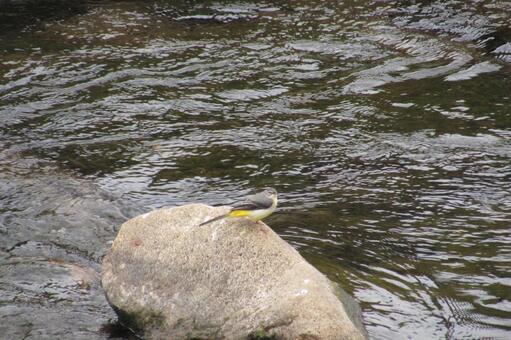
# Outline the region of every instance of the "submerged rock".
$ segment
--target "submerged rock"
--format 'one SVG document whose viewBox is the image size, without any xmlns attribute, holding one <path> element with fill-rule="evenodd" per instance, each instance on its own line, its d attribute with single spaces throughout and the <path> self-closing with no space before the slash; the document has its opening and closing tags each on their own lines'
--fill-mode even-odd
<svg viewBox="0 0 511 340">
<path fill-rule="evenodd" d="M 109 254 L 105 258 L 103 264 L 102 283 L 108 300 L 117 313 L 121 322 L 146 338 L 198 339 L 241 339 L 249 337 L 273 336 L 280 339 L 365 339 L 365 332 L 361 324 L 358 306 L 345 294 L 339 294 L 339 290 L 323 275 L 303 259 L 299 253 L 263 223 L 255 223 L 247 219 L 225 219 L 199 227 L 201 222 L 226 212 L 226 207 L 215 208 L 204 205 L 195 204 L 169 209 L 160 209 L 134 218 L 123 224 Z"/>
<path fill-rule="evenodd" d="M 51 242 L 26 241 L 20 243 L 9 249 L 1 259 L 0 272 L 0 339 L 48 339 L 101 340 L 109 338 L 111 332 L 105 328 L 115 316 L 105 300 L 99 281 L 98 264 L 72 250 Z"/>
</svg>

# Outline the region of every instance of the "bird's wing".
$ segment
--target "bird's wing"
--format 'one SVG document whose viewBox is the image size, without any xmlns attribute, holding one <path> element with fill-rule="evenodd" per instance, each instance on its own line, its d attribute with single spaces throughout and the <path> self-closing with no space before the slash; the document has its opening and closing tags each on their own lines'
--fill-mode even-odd
<svg viewBox="0 0 511 340">
<path fill-rule="evenodd" d="M 233 210 L 250 210 L 267 209 L 272 206 L 273 202 L 272 198 L 268 196 L 263 193 L 259 193 L 254 195 L 248 196 L 246 201 L 233 205 Z"/>
</svg>

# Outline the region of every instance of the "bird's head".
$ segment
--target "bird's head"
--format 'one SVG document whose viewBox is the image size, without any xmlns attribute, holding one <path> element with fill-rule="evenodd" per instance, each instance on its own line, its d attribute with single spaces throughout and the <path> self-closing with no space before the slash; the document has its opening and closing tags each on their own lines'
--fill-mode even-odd
<svg viewBox="0 0 511 340">
<path fill-rule="evenodd" d="M 277 191 L 273 188 L 266 188 L 264 192 L 268 195 L 274 197 L 272 196 L 276 197 L 277 195 Z"/>
</svg>

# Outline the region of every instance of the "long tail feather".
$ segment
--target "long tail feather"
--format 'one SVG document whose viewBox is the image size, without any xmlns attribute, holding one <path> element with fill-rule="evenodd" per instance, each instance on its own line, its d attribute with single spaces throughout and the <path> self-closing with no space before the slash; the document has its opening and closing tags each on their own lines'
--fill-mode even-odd
<svg viewBox="0 0 511 340">
<path fill-rule="evenodd" d="M 206 221 L 198 225 L 201 226 L 202 226 L 209 223 L 219 220 L 228 216 L 229 216 L 229 213 L 223 215 L 221 215 L 214 218 Z"/>
</svg>

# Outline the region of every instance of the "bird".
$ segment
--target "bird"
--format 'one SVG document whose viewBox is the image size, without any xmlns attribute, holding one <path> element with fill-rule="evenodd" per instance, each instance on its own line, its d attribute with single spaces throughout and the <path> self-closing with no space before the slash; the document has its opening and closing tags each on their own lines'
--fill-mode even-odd
<svg viewBox="0 0 511 340">
<path fill-rule="evenodd" d="M 221 219 L 229 217 L 246 217 L 254 221 L 258 221 L 268 216 L 274 212 L 276 208 L 278 200 L 277 197 L 277 191 L 272 188 L 268 188 L 261 192 L 247 197 L 245 201 L 234 204 L 228 213 L 216 217 L 200 224 L 199 227 Z"/>
</svg>

